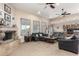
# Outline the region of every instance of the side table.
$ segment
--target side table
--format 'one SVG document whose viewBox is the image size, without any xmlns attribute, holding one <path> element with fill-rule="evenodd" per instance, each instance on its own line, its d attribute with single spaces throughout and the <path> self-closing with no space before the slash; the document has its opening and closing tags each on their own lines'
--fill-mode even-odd
<svg viewBox="0 0 79 59">
<path fill-rule="evenodd" d="M 32 40 L 31 41 L 31 36 L 24 36 L 25 43 L 26 42 L 31 42 Z"/>
</svg>

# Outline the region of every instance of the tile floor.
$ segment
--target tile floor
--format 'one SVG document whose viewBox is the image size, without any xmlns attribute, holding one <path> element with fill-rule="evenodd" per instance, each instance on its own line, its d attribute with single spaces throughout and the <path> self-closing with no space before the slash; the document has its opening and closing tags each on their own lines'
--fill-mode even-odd
<svg viewBox="0 0 79 59">
<path fill-rule="evenodd" d="M 27 42 L 21 45 L 20 47 L 13 51 L 14 52 L 9 55 L 11 56 L 79 56 L 77 54 L 67 51 L 58 49 L 58 43 L 49 43 L 38 41 L 34 42 Z"/>
</svg>

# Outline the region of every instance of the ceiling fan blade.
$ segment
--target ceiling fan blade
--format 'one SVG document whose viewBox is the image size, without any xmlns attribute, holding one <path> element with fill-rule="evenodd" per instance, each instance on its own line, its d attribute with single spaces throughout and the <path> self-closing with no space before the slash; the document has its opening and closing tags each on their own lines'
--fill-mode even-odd
<svg viewBox="0 0 79 59">
<path fill-rule="evenodd" d="M 50 7 L 54 9 L 55 7 L 56 6 L 50 5 Z"/>
<path fill-rule="evenodd" d="M 47 5 L 50 4 L 56 4 L 54 3 L 46 3 Z"/>
<path fill-rule="evenodd" d="M 60 14 L 63 15 L 70 15 L 72 13 L 63 12 L 65 13 Z"/>
</svg>

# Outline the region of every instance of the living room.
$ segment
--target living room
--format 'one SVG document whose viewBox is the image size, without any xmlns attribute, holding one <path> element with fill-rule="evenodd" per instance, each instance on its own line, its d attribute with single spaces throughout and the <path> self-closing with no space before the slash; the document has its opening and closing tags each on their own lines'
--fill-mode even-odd
<svg viewBox="0 0 79 59">
<path fill-rule="evenodd" d="M 78 55 L 79 51 L 78 46 L 79 42 L 78 38 L 79 22 L 78 24 L 79 18 L 79 12 L 78 14 L 79 10 L 79 3 L 0 3 L 0 55 L 5 56 L 36 56 L 61 56 L 65 55 L 65 56 L 67 55 L 74 56 Z"/>
</svg>

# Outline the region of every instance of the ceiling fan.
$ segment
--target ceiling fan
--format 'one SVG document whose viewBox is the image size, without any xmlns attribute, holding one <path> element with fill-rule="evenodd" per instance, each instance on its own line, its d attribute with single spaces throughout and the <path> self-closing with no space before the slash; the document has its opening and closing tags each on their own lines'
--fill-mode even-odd
<svg viewBox="0 0 79 59">
<path fill-rule="evenodd" d="M 72 14 L 66 11 L 62 8 L 61 11 L 62 9 L 62 13 L 60 14 L 55 14 L 58 15 L 62 15 L 63 16 L 70 15 Z"/>
<path fill-rule="evenodd" d="M 45 9 L 46 7 L 47 9 L 47 5 L 48 6 L 53 9 L 55 8 L 54 4 L 56 3 L 45 3 L 46 5 Z"/>
</svg>

